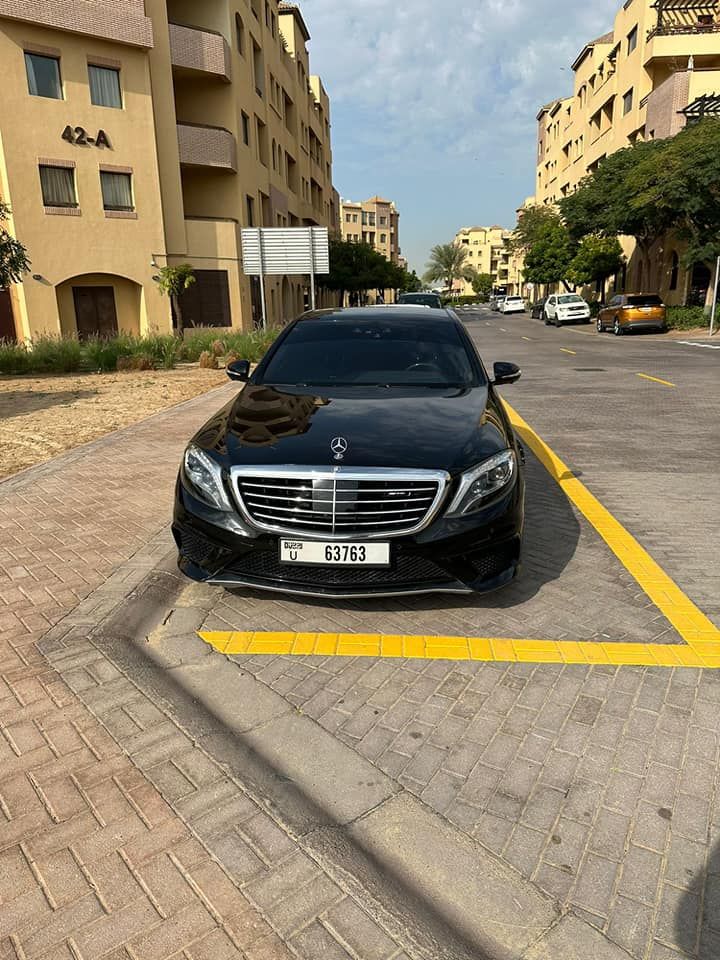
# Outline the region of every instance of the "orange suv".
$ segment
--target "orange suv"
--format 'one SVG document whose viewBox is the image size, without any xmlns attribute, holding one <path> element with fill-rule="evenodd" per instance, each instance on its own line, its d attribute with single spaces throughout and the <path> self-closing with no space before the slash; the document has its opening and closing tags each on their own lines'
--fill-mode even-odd
<svg viewBox="0 0 720 960">
<path fill-rule="evenodd" d="M 666 328 L 666 308 L 661 298 L 656 294 L 624 294 L 615 296 L 608 305 L 600 310 L 597 319 L 597 329 L 599 333 L 610 328 L 618 336 L 636 329 L 644 330 L 651 329 L 657 332 L 664 332 Z"/>
</svg>

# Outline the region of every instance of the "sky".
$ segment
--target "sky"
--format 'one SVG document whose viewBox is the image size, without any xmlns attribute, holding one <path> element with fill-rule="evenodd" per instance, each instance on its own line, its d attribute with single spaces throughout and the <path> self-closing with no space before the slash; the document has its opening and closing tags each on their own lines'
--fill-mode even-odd
<svg viewBox="0 0 720 960">
<path fill-rule="evenodd" d="M 593 0 L 585 5 L 572 0 L 329 0 L 299 0 L 310 34 L 311 71 L 320 75 L 331 99 L 334 183 L 342 197 L 361 201 L 377 194 L 395 201 L 401 214 L 399 242 L 413 269 L 423 272 L 431 245 L 450 241 L 460 227 L 476 224 L 514 226 L 516 208 L 534 191 L 537 111 L 547 101 L 572 93 L 572 63 L 586 42 L 611 30 L 620 0 Z"/>
</svg>

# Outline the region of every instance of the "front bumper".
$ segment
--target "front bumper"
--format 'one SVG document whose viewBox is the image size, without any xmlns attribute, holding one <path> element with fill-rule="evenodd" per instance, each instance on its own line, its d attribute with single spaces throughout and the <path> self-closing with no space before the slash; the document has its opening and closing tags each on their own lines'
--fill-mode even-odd
<svg viewBox="0 0 720 960">
<path fill-rule="evenodd" d="M 472 517 L 448 520 L 440 517 L 430 526 L 416 535 L 389 539 L 391 562 L 389 567 L 377 568 L 282 564 L 279 559 L 279 536 L 250 531 L 245 535 L 222 526 L 223 515 L 195 499 L 178 481 L 176 496 L 173 533 L 179 551 L 178 568 L 191 579 L 230 589 L 248 587 L 275 592 L 334 599 L 393 596 L 436 592 L 459 593 L 485 593 L 506 585 L 514 579 L 519 569 L 524 503 L 523 479 L 520 473 L 510 490 Z"/>
<path fill-rule="evenodd" d="M 588 313 L 565 315 L 558 316 L 558 322 L 563 325 L 573 323 L 588 323 L 591 319 L 590 313 Z"/>
</svg>

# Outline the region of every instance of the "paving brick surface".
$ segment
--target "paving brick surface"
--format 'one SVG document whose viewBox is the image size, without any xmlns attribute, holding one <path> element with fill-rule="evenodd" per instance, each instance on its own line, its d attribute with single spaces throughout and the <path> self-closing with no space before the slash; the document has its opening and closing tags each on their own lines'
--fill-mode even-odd
<svg viewBox="0 0 720 960">
<path fill-rule="evenodd" d="M 292 839 L 115 668 L 112 663 L 88 646 L 87 633 L 117 604 L 137 570 L 131 558 L 144 546 L 144 563 L 166 555 L 169 545 L 167 522 L 177 464 L 187 438 L 232 390 L 225 388 L 32 469 L 0 485 L 0 949 L 2 960 L 161 960 L 170 956 L 187 960 L 280 960 L 317 957 L 316 944 L 327 948 L 327 957 L 345 955 L 342 935 L 324 924 L 325 913 L 336 907 L 340 930 L 347 932 L 350 917 L 394 958 L 401 950 L 306 856 L 304 884 L 286 891 L 285 877 L 300 856 Z M 36 645 L 50 630 L 63 639 L 48 646 L 62 651 L 53 670 Z M 104 584 L 101 600 L 92 591 Z"/>
</svg>

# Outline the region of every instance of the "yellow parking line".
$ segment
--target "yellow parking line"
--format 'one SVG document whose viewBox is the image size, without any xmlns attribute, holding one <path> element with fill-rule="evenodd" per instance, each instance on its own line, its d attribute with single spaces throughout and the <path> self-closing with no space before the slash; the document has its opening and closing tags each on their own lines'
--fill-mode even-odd
<svg viewBox="0 0 720 960">
<path fill-rule="evenodd" d="M 524 340 L 529 341 L 531 341 L 531 338 L 524 336 L 520 337 Z"/>
<path fill-rule="evenodd" d="M 513 426 L 569 498 L 594 527 L 658 609 L 662 612 L 684 640 L 698 653 L 698 645 L 720 643 L 720 631 L 661 568 L 638 542 L 571 471 L 513 408 L 505 402 Z"/>
<path fill-rule="evenodd" d="M 654 644 L 619 642 L 539 640 L 487 637 L 432 636 L 274 632 L 199 632 L 200 638 L 223 654 L 368 657 L 516 662 L 720 668 L 720 631 L 675 583 L 613 515 L 609 512 L 513 408 L 506 401 L 505 406 L 515 429 L 568 497 L 598 532 L 639 585 L 684 640 L 685 644 Z"/>
<path fill-rule="evenodd" d="M 658 383 L 665 385 L 669 387 L 675 388 L 677 386 L 675 384 L 662 379 L 641 373 L 637 373 L 637 376 L 646 380 Z"/>
<path fill-rule="evenodd" d="M 638 665 L 660 667 L 702 667 L 715 669 L 720 667 L 720 642 L 705 645 L 697 651 L 684 644 L 609 643 L 518 639 L 483 637 L 423 636 L 369 634 L 364 635 L 278 632 L 221 632 L 209 631 L 198 634 L 204 641 L 225 655 L 248 655 L 331 656 L 497 662 L 586 664 L 595 665 Z"/>
<path fill-rule="evenodd" d="M 561 351 L 572 355 L 577 355 L 575 351 L 565 348 L 560 348 Z"/>
</svg>

